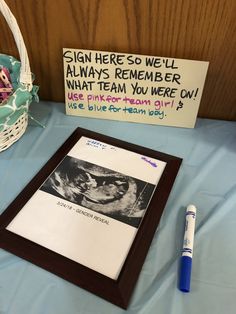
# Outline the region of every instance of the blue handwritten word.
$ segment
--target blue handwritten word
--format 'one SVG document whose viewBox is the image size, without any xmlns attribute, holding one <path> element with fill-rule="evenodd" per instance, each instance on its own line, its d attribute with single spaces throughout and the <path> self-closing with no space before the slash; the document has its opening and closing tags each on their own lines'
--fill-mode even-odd
<svg viewBox="0 0 236 314">
<path fill-rule="evenodd" d="M 107 145 L 98 141 L 94 140 L 88 140 L 86 144 L 87 145 L 97 148 L 105 149 L 107 146 Z"/>
<path fill-rule="evenodd" d="M 146 157 L 142 156 L 141 159 L 147 162 L 152 166 L 156 168 L 157 166 L 157 164 L 156 163 L 151 161 L 151 160 Z"/>
</svg>

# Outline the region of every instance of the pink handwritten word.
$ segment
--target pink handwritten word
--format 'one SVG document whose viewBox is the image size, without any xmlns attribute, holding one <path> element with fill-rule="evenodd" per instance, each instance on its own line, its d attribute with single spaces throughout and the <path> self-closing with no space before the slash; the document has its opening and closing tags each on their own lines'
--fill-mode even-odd
<svg viewBox="0 0 236 314">
<path fill-rule="evenodd" d="M 163 107 L 166 107 L 164 108 L 168 107 L 172 108 L 174 104 L 174 100 L 170 101 L 156 100 L 154 104 L 157 110 L 159 110 Z"/>
<path fill-rule="evenodd" d="M 127 104 L 127 103 L 133 105 L 151 105 L 151 101 L 150 100 L 136 99 L 126 97 L 122 99 L 124 100 L 123 101 Z"/>
<path fill-rule="evenodd" d="M 87 94 L 87 99 L 88 103 L 91 101 L 106 102 L 111 103 L 109 102 L 115 103 L 119 102 L 121 99 L 121 97 L 119 97 L 108 95 L 100 95 L 102 94 L 97 95 L 89 94 L 88 96 Z"/>
<path fill-rule="evenodd" d="M 145 161 L 151 165 L 152 166 L 156 168 L 157 166 L 157 164 L 146 157 L 144 156 L 142 156 L 141 159 Z"/>
</svg>

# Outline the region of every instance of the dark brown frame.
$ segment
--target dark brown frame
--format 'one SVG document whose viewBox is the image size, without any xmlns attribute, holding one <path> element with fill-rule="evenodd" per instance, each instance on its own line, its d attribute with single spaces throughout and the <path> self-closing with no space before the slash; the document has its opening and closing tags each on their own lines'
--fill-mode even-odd
<svg viewBox="0 0 236 314">
<path fill-rule="evenodd" d="M 73 133 L 22 191 L 3 213 L 0 217 L 0 247 L 45 269 L 89 291 L 125 309 L 127 307 L 150 245 L 158 224 L 182 161 L 180 158 L 162 153 L 90 131 L 85 129 L 77 128 Z M 55 168 L 64 157 L 82 136 L 84 136 L 116 146 L 166 162 L 166 166 L 140 226 L 124 264 L 117 280 L 109 278 L 80 264 L 9 231 L 5 229 L 9 224 Z"/>
</svg>

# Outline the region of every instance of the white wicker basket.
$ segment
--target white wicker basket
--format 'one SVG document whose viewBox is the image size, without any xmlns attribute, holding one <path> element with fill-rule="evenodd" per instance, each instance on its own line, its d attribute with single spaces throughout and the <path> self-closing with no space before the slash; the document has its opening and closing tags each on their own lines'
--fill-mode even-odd
<svg viewBox="0 0 236 314">
<path fill-rule="evenodd" d="M 18 49 L 21 63 L 20 73 L 19 78 L 19 82 L 26 87 L 29 92 L 33 89 L 32 80 L 32 76 L 27 52 L 23 38 L 16 20 L 9 8 L 4 0 L 0 0 L 0 10 L 5 18 L 7 23 L 13 34 L 17 48 Z M 24 133 L 27 127 L 28 123 L 28 116 L 27 112 L 23 112 L 21 116 L 15 121 L 13 125 L 8 125 L 7 122 L 5 127 L 0 132 L 0 152 L 8 148 L 21 137 Z M 2 106 L 8 105 L 4 103 Z"/>
</svg>

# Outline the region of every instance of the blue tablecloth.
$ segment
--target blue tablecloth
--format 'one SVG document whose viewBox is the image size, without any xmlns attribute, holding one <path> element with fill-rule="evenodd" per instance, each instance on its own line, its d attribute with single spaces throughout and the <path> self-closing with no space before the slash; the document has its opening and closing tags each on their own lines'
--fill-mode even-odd
<svg viewBox="0 0 236 314">
<path fill-rule="evenodd" d="M 183 162 L 171 193 L 140 275 L 129 306 L 126 311 L 28 262 L 0 249 L 0 314 L 118 314 L 126 312 L 130 314 L 170 314 L 201 313 L 208 314 L 236 313 L 236 251 L 235 247 L 236 231 L 236 122 L 204 119 L 198 119 L 194 129 L 168 127 L 67 116 L 64 112 L 64 103 L 41 102 L 31 106 L 31 114 L 47 127 L 43 129 L 32 120 L 24 136 L 6 151 L 0 153 L 0 214 L 7 206 L 69 136 L 78 126 L 183 158 Z M 183 238 L 186 205 L 194 203 L 198 209 L 197 215 L 191 288 L 191 292 L 187 295 L 177 289 L 179 261 Z"/>
</svg>

